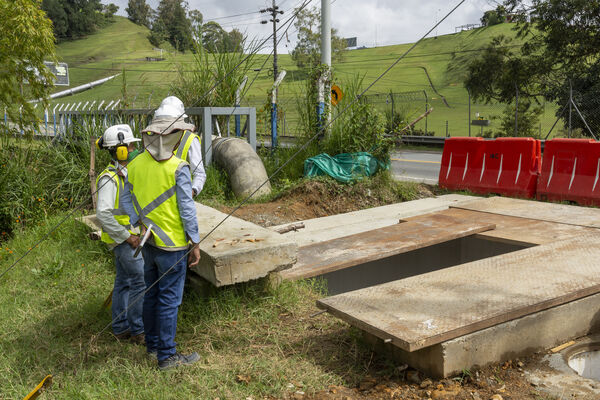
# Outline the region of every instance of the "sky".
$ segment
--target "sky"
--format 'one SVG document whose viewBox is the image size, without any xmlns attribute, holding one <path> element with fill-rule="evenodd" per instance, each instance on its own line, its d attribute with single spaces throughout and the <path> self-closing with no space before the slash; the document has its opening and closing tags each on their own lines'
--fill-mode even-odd
<svg viewBox="0 0 600 400">
<path fill-rule="evenodd" d="M 358 46 L 371 47 L 415 42 L 461 1 L 459 0 L 332 0 L 332 27 L 336 29 L 340 37 L 357 37 Z M 271 23 L 265 25 L 259 23 L 267 17 L 258 10 L 271 6 L 273 0 L 188 0 L 189 10 L 198 9 L 203 15 L 205 20 L 216 20 L 227 32 L 235 28 L 248 35 L 249 39 L 265 39 L 273 32 Z M 441 35 L 455 32 L 456 26 L 479 23 L 484 11 L 494 9 L 500 1 L 492 0 L 466 0 L 456 11 L 445 20 L 429 36 Z M 303 0 L 276 0 L 277 5 L 285 12 L 279 18 L 283 23 L 292 16 L 294 8 L 303 3 Z M 286 53 L 294 49 L 296 38 L 295 27 L 290 27 L 287 37 L 278 44 L 278 53 Z M 112 2 L 120 7 L 117 14 L 126 16 L 127 0 L 101 0 L 106 4 Z M 312 0 L 308 7 L 315 6 L 320 9 L 322 0 Z M 155 10 L 159 0 L 147 0 L 148 4 Z M 272 50 L 272 46 L 265 49 L 267 53 Z"/>
</svg>

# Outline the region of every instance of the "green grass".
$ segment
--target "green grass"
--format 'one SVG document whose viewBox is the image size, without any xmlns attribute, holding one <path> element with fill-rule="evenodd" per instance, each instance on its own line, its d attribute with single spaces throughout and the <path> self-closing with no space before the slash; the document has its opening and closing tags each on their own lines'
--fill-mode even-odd
<svg viewBox="0 0 600 400">
<path fill-rule="evenodd" d="M 274 289 L 262 281 L 222 289 L 214 289 L 204 298 L 186 290 L 179 316 L 177 339 L 181 351 L 198 351 L 203 359 L 197 365 L 170 372 L 159 372 L 154 362 L 147 359 L 143 348 L 127 343 L 120 343 L 107 331 L 92 343 L 91 339 L 110 322 L 110 314 L 100 306 L 111 289 L 114 276 L 111 255 L 102 244 L 87 238 L 87 229 L 71 218 L 0 281 L 0 398 L 22 398 L 47 374 L 53 374 L 54 383 L 43 399 L 101 399 L 118 398 L 153 399 L 216 399 L 262 398 L 300 390 L 308 392 L 326 388 L 331 384 L 355 384 L 365 375 L 372 356 L 360 346 L 355 333 L 344 324 L 326 315 L 310 318 L 315 311 L 314 302 L 319 296 L 319 286 L 309 282 L 286 283 Z M 3 271 L 64 216 L 58 215 L 41 221 L 3 244 L 0 253 L 0 267 Z"/>
<path fill-rule="evenodd" d="M 386 103 L 386 95 L 390 92 L 426 91 L 433 111 L 427 119 L 427 129 L 439 136 L 446 135 L 446 122 L 451 136 L 466 136 L 468 132 L 468 95 L 462 83 L 468 61 L 496 35 L 514 36 L 511 24 L 501 24 L 490 27 L 425 39 L 366 94 L 380 94 L 377 107 L 382 111 L 391 109 L 391 105 Z M 116 22 L 81 40 L 63 43 L 58 46 L 59 59 L 70 64 L 71 84 L 75 86 L 117 73 L 125 69 L 127 98 L 129 104 L 138 108 L 157 105 L 170 91 L 170 87 L 177 75 L 177 65 L 192 69 L 193 55 L 164 51 L 165 62 L 145 62 L 145 56 L 159 56 L 146 39 L 147 28 L 138 26 L 122 17 L 116 17 Z M 365 84 L 369 84 L 412 45 L 406 44 L 347 51 L 342 62 L 333 65 L 335 81 L 343 91 L 356 74 L 365 75 Z M 297 68 L 288 54 L 280 54 L 278 59 L 279 67 L 289 72 L 279 90 L 279 107 L 285 122 L 285 134 L 302 134 L 298 130 L 297 98 L 306 77 L 306 72 Z M 257 73 L 257 78 L 244 99 L 244 105 L 257 106 L 258 114 L 257 129 L 258 133 L 270 131 L 269 117 L 264 109 L 272 82 L 268 72 L 272 60 L 268 60 L 265 69 Z M 120 76 L 96 88 L 54 102 L 65 102 L 110 101 L 122 97 L 124 79 Z M 419 94 L 405 101 L 398 99 L 395 103 L 396 111 L 403 110 L 410 121 L 425 111 L 425 99 Z M 488 117 L 502 114 L 504 105 L 471 105 L 471 118 L 475 120 L 475 113 Z M 540 130 L 544 136 L 554 121 L 554 106 L 548 105 L 540 122 Z M 450 107 L 446 106 L 430 85 L 423 68 L 427 70 L 435 87 L 446 99 Z M 258 55 L 254 60 L 254 67 L 258 68 L 269 55 Z M 420 121 L 415 128 L 425 129 L 425 121 Z M 474 137 L 479 131 L 477 127 L 471 127 L 471 133 Z M 254 79 L 256 73 L 251 71 L 250 80 Z M 282 120 L 279 130 L 284 133 Z"/>
</svg>

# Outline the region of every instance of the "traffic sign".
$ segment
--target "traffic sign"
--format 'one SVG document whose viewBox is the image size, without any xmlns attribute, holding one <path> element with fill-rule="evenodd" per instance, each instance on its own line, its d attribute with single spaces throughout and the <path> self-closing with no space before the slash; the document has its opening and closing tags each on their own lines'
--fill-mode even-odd
<svg viewBox="0 0 600 400">
<path fill-rule="evenodd" d="M 341 89 L 337 85 L 333 85 L 331 88 L 331 101 L 332 105 L 336 106 L 343 97 L 343 93 Z"/>
</svg>

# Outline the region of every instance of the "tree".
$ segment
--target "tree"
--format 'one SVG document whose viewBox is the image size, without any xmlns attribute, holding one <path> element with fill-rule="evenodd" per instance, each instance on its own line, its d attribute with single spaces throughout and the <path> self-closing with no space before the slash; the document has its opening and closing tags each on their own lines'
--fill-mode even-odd
<svg viewBox="0 0 600 400">
<path fill-rule="evenodd" d="M 216 22 L 210 21 L 204 24 L 203 24 L 201 29 L 202 33 L 202 44 L 205 49 L 209 52 L 216 53 L 221 51 L 224 36 L 228 33 Z"/>
<path fill-rule="evenodd" d="M 158 7 L 156 18 L 152 26 L 151 33 L 149 37 L 150 41 L 155 45 L 163 40 L 170 42 L 177 50 L 182 51 L 188 50 L 193 48 L 192 30 L 191 22 L 187 17 L 187 2 L 180 0 L 161 0 Z"/>
<path fill-rule="evenodd" d="M 189 13 L 189 18 L 191 25 L 192 29 L 192 33 L 193 39 L 197 42 L 201 42 L 203 20 L 203 16 L 201 12 L 197 10 L 190 10 Z"/>
<path fill-rule="evenodd" d="M 66 33 L 68 29 L 69 21 L 61 0 L 43 0 L 43 8 L 53 23 L 53 29 L 56 39 L 66 37 Z"/>
<path fill-rule="evenodd" d="M 57 39 L 74 39 L 94 32 L 97 28 L 105 23 L 105 17 L 102 13 L 103 7 L 99 0 L 43 0 L 42 8 L 54 23 L 54 34 Z"/>
<path fill-rule="evenodd" d="M 295 26 L 298 30 L 298 42 L 291 55 L 298 67 L 314 67 L 320 64 L 320 45 L 321 41 L 320 26 L 320 12 L 315 6 L 311 9 L 306 8 L 299 11 L 296 9 L 297 14 Z M 333 61 L 339 62 L 342 58 L 343 51 L 346 47 L 346 41 L 336 35 L 336 30 L 332 28 L 331 42 L 332 56 Z"/>
<path fill-rule="evenodd" d="M 159 48 L 163 42 L 168 40 L 168 35 L 167 28 L 162 20 L 158 19 L 154 21 L 150 34 L 147 36 L 151 44 Z"/>
<path fill-rule="evenodd" d="M 507 15 L 506 8 L 502 5 L 498 5 L 495 10 L 490 10 L 485 12 L 481 19 L 482 26 L 490 26 L 495 25 L 506 22 Z"/>
<path fill-rule="evenodd" d="M 244 37 L 242 33 L 236 29 L 229 32 L 225 31 L 217 22 L 209 21 L 201 26 L 200 30 L 203 49 L 211 53 L 224 53 L 241 51 L 243 48 Z"/>
<path fill-rule="evenodd" d="M 234 28 L 232 31 L 228 32 L 225 38 L 225 42 L 223 47 L 223 51 L 228 52 L 234 52 L 236 51 L 241 52 L 243 49 L 243 44 L 245 39 L 242 33 L 238 30 Z"/>
<path fill-rule="evenodd" d="M 103 6 L 104 14 L 106 19 L 112 21 L 114 20 L 113 17 L 118 11 L 119 7 L 113 3 L 109 3 L 111 4 L 105 5 Z"/>
<path fill-rule="evenodd" d="M 493 99 L 512 104 L 518 90 L 520 102 L 522 98 L 533 100 L 536 96 L 543 96 L 546 100 L 563 105 L 567 103 L 570 93 L 569 87 L 573 87 L 578 101 L 589 101 L 596 105 L 600 86 L 600 0 L 533 0 L 531 5 L 522 0 L 509 0 L 505 2 L 506 8 L 518 23 L 516 26 L 517 38 L 523 42 L 522 46 L 515 45 L 515 40 L 504 37 L 496 37 L 479 57 L 469 65 L 467 78 L 465 84 L 474 98 L 489 101 Z M 598 107 L 579 107 L 584 118 L 591 121 L 597 118 Z M 574 128 L 586 128 L 580 118 L 572 118 Z"/>
<path fill-rule="evenodd" d="M 147 4 L 145 0 L 128 0 L 128 6 L 125 11 L 126 11 L 130 20 L 136 24 L 143 26 L 150 27 L 151 16 L 153 11 L 149 5 Z"/>
<path fill-rule="evenodd" d="M 21 127 L 37 121 L 32 104 L 28 102 L 26 96 L 20 91 L 27 80 L 27 93 L 33 98 L 45 98 L 52 86 L 52 75 L 42 61 L 47 60 L 52 61 L 56 60 L 52 22 L 41 8 L 41 0 L 13 0 L 0 2 L 0 57 L 0 107 L 5 109 L 12 120 L 18 120 Z M 21 117 L 19 111 L 22 106 Z"/>
</svg>

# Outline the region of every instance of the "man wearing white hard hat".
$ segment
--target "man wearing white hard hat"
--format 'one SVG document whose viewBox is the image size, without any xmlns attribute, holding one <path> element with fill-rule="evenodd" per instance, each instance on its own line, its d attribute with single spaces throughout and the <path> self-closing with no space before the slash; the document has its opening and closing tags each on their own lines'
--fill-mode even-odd
<svg viewBox="0 0 600 400">
<path fill-rule="evenodd" d="M 198 245 L 200 240 L 192 187 L 192 175 L 190 163 L 177 157 L 173 153 L 179 144 L 185 131 L 193 129 L 193 125 L 185 123 L 183 115 L 183 105 L 179 108 L 182 113 L 173 118 L 169 116 L 176 112 L 173 103 L 166 98 L 158 109 L 152 124 L 141 132 L 145 151 L 133 160 L 128 166 L 128 186 L 131 191 L 131 201 L 142 225 L 142 233 L 149 232 L 148 239 L 142 249 L 144 261 L 144 277 L 148 288 L 144 297 L 143 317 L 145 330 L 146 348 L 149 355 L 157 358 L 159 369 L 163 370 L 197 362 L 200 358 L 197 353 L 183 354 L 177 352 L 175 338 L 176 334 L 178 310 L 183 297 L 183 290 L 187 268 L 198 264 L 200 260 L 200 251 Z"/>
<path fill-rule="evenodd" d="M 151 132 L 155 134 L 162 135 L 169 133 L 181 132 L 181 137 L 173 151 L 177 157 L 189 163 L 192 173 L 192 185 L 193 197 L 197 196 L 201 191 L 206 180 L 206 175 L 202 160 L 201 145 L 199 136 L 195 132 L 195 126 L 185 122 L 186 115 L 183 103 L 180 99 L 174 96 L 165 97 L 155 112 L 152 123 L 143 130 L 145 132 Z"/>
<path fill-rule="evenodd" d="M 144 279 L 144 264 L 141 255 L 135 256 L 135 249 L 139 244 L 139 238 L 131 223 L 137 221 L 137 216 L 131 205 L 129 190 L 125 187 L 127 172 L 127 165 L 135 156 L 137 152 L 134 146 L 141 140 L 134 137 L 130 127 L 126 125 L 116 125 L 108 128 L 96 143 L 99 148 L 108 150 L 111 156 L 112 161 L 98 177 L 96 182 L 97 192 L 97 207 L 96 214 L 102 228 L 101 240 L 106 243 L 113 252 L 116 272 L 112 297 L 112 327 L 114 335 L 119 339 L 128 339 L 135 343 L 144 344 L 144 330 L 142 314 L 143 308 L 143 302 L 139 298 L 143 293 L 146 287 Z"/>
</svg>

